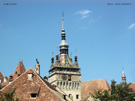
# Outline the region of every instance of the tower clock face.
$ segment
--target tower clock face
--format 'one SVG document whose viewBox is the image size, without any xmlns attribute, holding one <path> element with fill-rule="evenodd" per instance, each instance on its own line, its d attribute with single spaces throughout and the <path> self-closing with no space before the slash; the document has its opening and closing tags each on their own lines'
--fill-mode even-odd
<svg viewBox="0 0 135 101">
<path fill-rule="evenodd" d="M 67 80 L 67 76 L 66 75 L 62 75 L 62 80 Z"/>
</svg>

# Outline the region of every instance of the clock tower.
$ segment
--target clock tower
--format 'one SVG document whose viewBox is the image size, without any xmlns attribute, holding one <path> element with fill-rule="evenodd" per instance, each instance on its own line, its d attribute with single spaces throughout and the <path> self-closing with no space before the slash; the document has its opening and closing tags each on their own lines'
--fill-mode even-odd
<svg viewBox="0 0 135 101">
<path fill-rule="evenodd" d="M 64 28 L 64 13 L 62 16 L 62 29 L 61 38 L 61 42 L 59 46 L 60 50 L 60 55 L 58 54 L 56 54 L 56 60 L 54 64 L 54 57 L 51 58 L 51 67 L 49 71 L 49 83 L 56 85 L 56 86 L 64 92 L 67 94 L 65 95 L 69 97 L 74 101 L 80 101 L 81 99 L 81 75 L 80 70 L 77 59 L 77 55 L 75 55 L 75 62 L 73 63 L 71 58 L 69 57 L 68 50 L 69 45 L 67 44 L 66 40 L 66 36 Z"/>
</svg>

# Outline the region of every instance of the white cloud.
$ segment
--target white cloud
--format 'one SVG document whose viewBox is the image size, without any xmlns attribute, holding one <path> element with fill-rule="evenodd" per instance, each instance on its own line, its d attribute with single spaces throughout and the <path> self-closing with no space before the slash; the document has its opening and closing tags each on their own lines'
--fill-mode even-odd
<svg viewBox="0 0 135 101">
<path fill-rule="evenodd" d="M 78 11 L 74 13 L 77 14 L 78 14 L 82 16 L 82 20 L 83 19 L 87 18 L 89 13 L 91 13 L 91 11 L 89 10 L 81 10 L 83 11 Z"/>
<path fill-rule="evenodd" d="M 86 15 L 82 16 L 82 19 L 84 19 L 88 17 L 89 16 Z"/>
<path fill-rule="evenodd" d="M 128 28 L 128 29 L 132 29 L 135 28 L 135 23 L 131 24 Z"/>
</svg>

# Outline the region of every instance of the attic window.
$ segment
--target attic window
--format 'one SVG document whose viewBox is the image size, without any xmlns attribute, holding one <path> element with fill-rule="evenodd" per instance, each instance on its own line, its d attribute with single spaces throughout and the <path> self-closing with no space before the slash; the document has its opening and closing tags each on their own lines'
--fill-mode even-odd
<svg viewBox="0 0 135 101">
<path fill-rule="evenodd" d="M 16 73 L 17 75 L 17 70 Z"/>
<path fill-rule="evenodd" d="M 37 96 L 37 94 L 36 93 L 32 93 L 31 96 L 31 98 L 36 98 Z"/>
<path fill-rule="evenodd" d="M 2 80 L 0 77 L 0 82 L 1 84 Z"/>
<path fill-rule="evenodd" d="M 33 74 L 31 73 L 29 74 L 28 75 L 28 80 L 32 80 Z"/>
</svg>

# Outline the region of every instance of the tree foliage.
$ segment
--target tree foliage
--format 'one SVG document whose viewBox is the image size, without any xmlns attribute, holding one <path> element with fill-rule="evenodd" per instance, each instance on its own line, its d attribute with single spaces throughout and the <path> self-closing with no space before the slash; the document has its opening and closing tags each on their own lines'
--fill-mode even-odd
<svg viewBox="0 0 135 101">
<path fill-rule="evenodd" d="M 14 92 L 8 92 L 4 93 L 4 96 L 1 95 L 0 97 L 0 101 L 18 101 L 20 100 L 17 98 L 14 100 L 13 95 L 14 97 Z"/>
<path fill-rule="evenodd" d="M 132 90 L 132 89 L 129 88 L 129 85 L 132 83 L 126 84 L 127 83 L 116 84 L 118 85 L 114 84 L 117 82 L 113 80 L 112 80 L 111 85 L 111 90 L 108 90 L 110 91 L 100 89 L 96 91 L 95 92 L 95 96 L 92 97 L 96 97 L 94 98 L 99 99 L 101 101 L 135 101 L 135 99 L 132 98 L 135 96 L 135 94 Z"/>
</svg>

